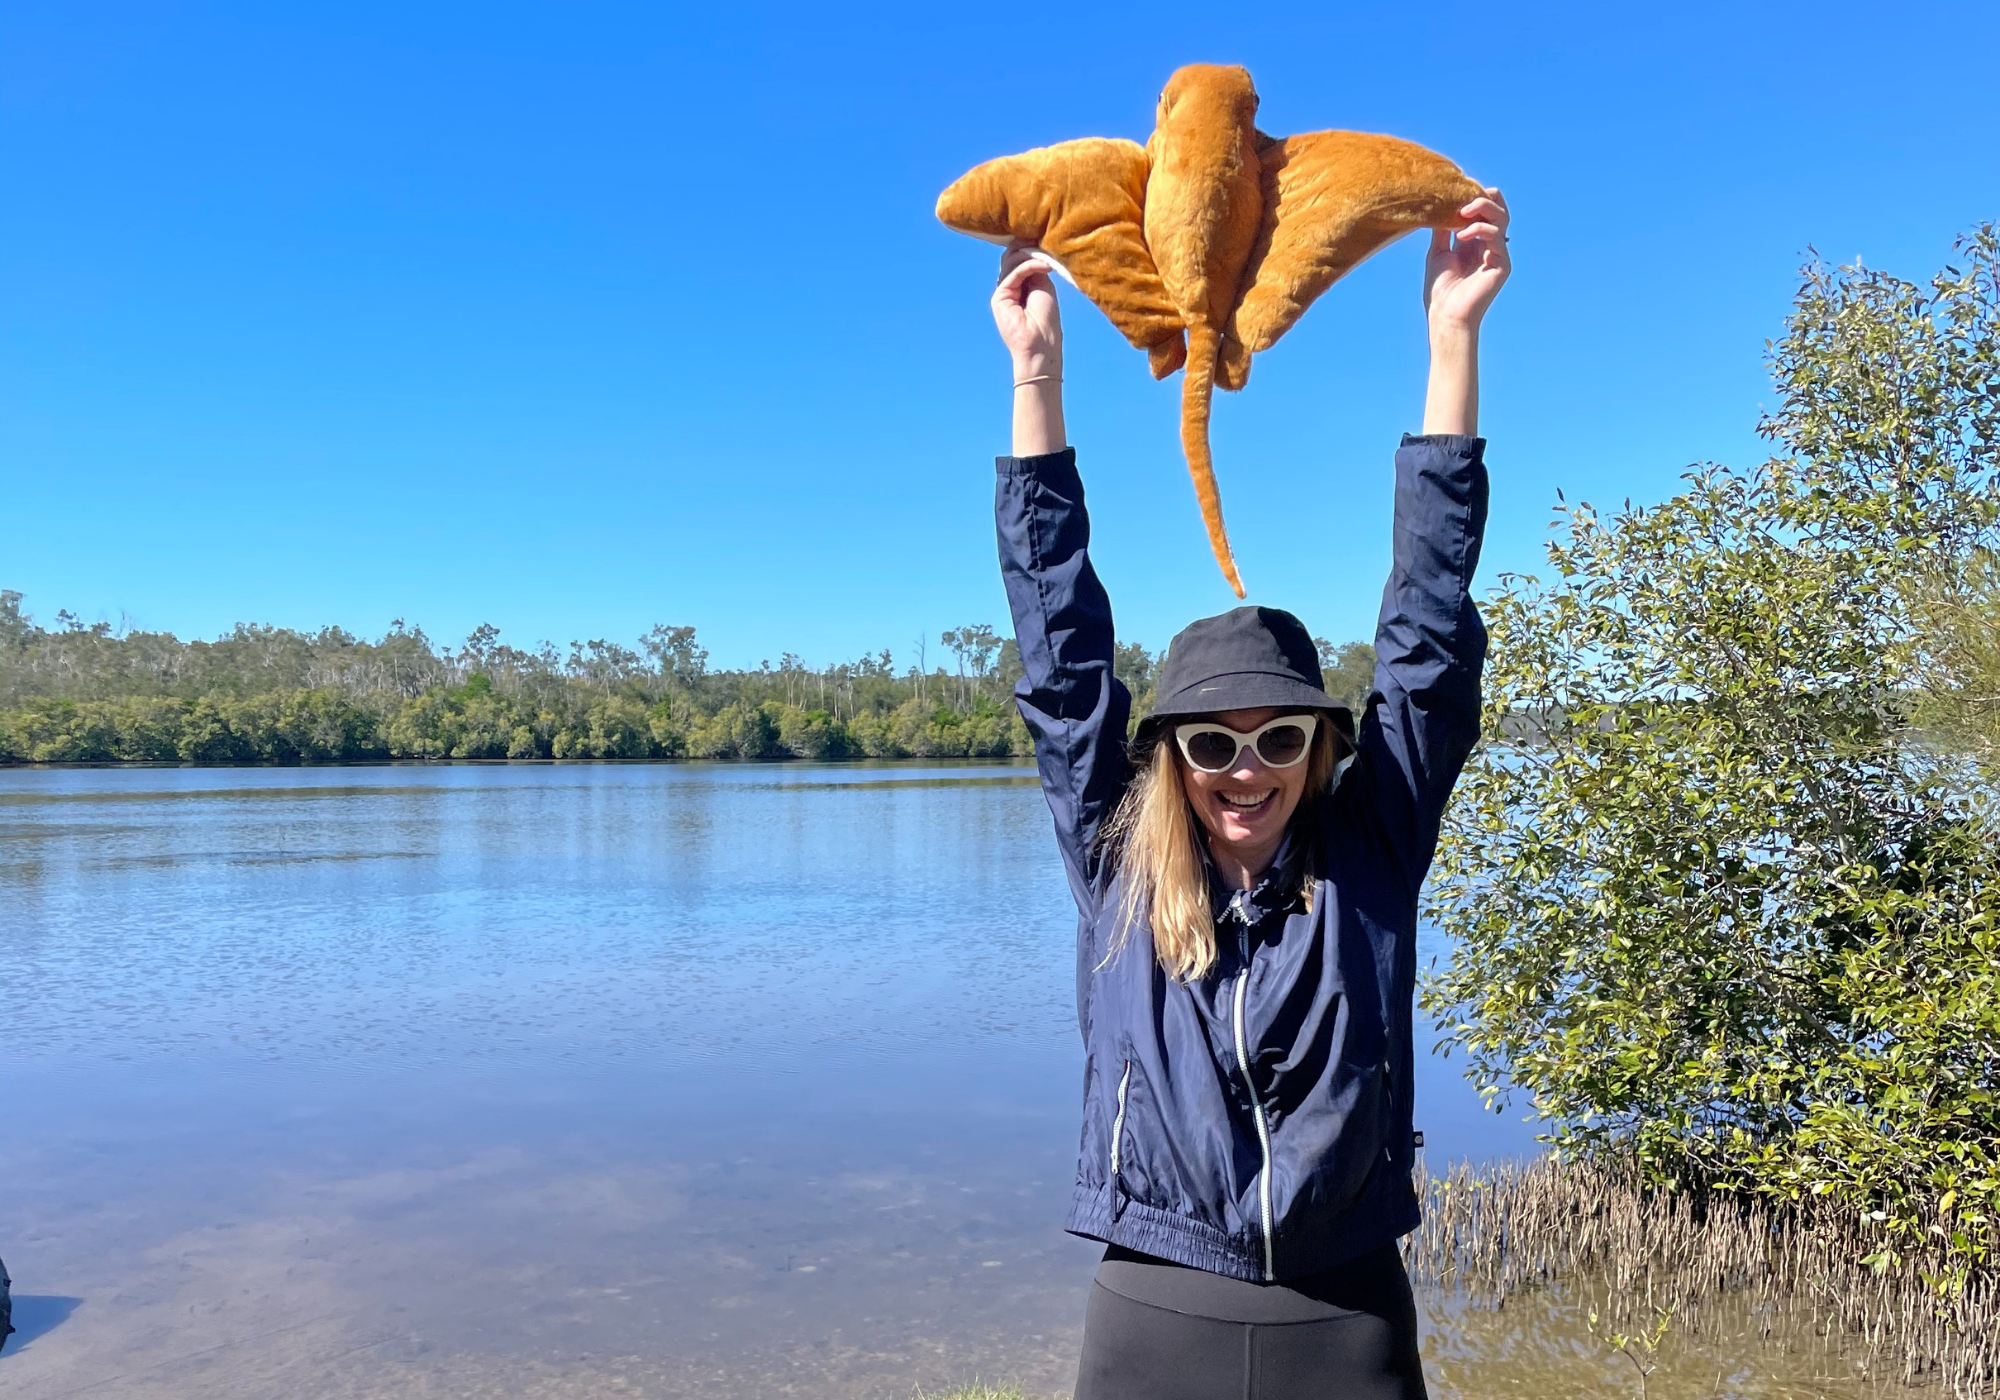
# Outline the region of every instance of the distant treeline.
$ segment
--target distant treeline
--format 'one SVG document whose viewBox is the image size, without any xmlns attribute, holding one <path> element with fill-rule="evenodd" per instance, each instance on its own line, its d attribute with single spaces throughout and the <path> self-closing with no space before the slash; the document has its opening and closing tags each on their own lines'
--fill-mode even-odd
<svg viewBox="0 0 2000 1400">
<path fill-rule="evenodd" d="M 49 630 L 22 611 L 22 594 L 0 590 L 0 763 L 129 761 L 276 764 L 394 759 L 806 759 L 1000 757 L 1027 755 L 1030 742 L 1009 695 L 1021 669 L 1015 644 L 985 624 L 946 630 L 938 641 L 950 664 L 930 664 L 927 645 L 899 672 L 889 650 L 830 666 L 811 667 L 789 653 L 754 670 L 713 670 L 693 627 L 655 626 L 632 648 L 602 640 L 517 650 L 484 625 L 453 650 L 398 620 L 380 640 L 366 641 L 336 627 L 313 633 L 244 624 L 212 643 L 82 622 L 63 611 Z M 1331 691 L 1358 704 L 1370 685 L 1374 652 L 1364 643 L 1320 642 Z M 1150 707 L 1158 657 L 1139 644 L 1119 644 L 1116 672 L 1133 691 L 1138 714 Z"/>
</svg>

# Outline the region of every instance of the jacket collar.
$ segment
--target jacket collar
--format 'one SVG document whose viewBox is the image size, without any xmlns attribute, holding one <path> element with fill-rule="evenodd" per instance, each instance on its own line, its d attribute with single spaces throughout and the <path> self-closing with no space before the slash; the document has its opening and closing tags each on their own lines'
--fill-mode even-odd
<svg viewBox="0 0 2000 1400">
<path fill-rule="evenodd" d="M 1301 870 L 1311 843 L 1304 829 L 1306 813 L 1295 814 L 1271 863 L 1248 890 L 1233 890 L 1223 881 L 1204 840 L 1200 845 L 1209 883 L 1213 916 L 1219 921 L 1232 911 L 1248 926 L 1255 927 L 1271 917 L 1290 913 L 1298 903 Z"/>
</svg>

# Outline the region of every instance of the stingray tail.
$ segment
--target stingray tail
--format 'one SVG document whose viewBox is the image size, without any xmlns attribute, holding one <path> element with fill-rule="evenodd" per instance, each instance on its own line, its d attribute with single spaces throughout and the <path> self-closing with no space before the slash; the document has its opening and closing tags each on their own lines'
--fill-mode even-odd
<svg viewBox="0 0 2000 1400">
<path fill-rule="evenodd" d="M 1208 326 L 1190 326 L 1183 386 L 1181 437 L 1184 452 L 1214 556 L 1237 598 L 1246 595 L 1236 566 L 1225 528 L 1209 445 L 1209 424 L 1221 339 L 1220 329 Z"/>
</svg>

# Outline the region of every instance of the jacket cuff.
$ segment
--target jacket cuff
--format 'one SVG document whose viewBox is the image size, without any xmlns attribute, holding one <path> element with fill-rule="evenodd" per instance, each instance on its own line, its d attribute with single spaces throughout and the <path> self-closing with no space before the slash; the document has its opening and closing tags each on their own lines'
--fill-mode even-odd
<svg viewBox="0 0 2000 1400">
<path fill-rule="evenodd" d="M 1472 458 L 1482 458 L 1486 442 L 1484 437 L 1455 434 L 1416 434 L 1404 433 L 1400 445 L 1405 447 L 1419 445 L 1435 447 L 1451 455 Z"/>
<path fill-rule="evenodd" d="M 1002 456 L 996 458 L 996 469 L 1001 474 L 1041 480 L 1072 480 L 1076 478 L 1075 451 L 1073 447 L 1065 447 L 1052 453 L 1024 457 Z"/>
</svg>

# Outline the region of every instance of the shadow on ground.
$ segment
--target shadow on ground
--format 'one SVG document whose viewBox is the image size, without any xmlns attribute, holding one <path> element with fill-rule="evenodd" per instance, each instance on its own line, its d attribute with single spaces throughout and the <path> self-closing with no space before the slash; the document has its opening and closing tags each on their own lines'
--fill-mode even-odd
<svg viewBox="0 0 2000 1400">
<path fill-rule="evenodd" d="M 82 1302 L 80 1298 L 58 1295 L 16 1295 L 12 1299 L 12 1323 L 16 1332 L 0 1341 L 0 1358 L 14 1354 L 41 1336 L 61 1325 Z"/>
</svg>

